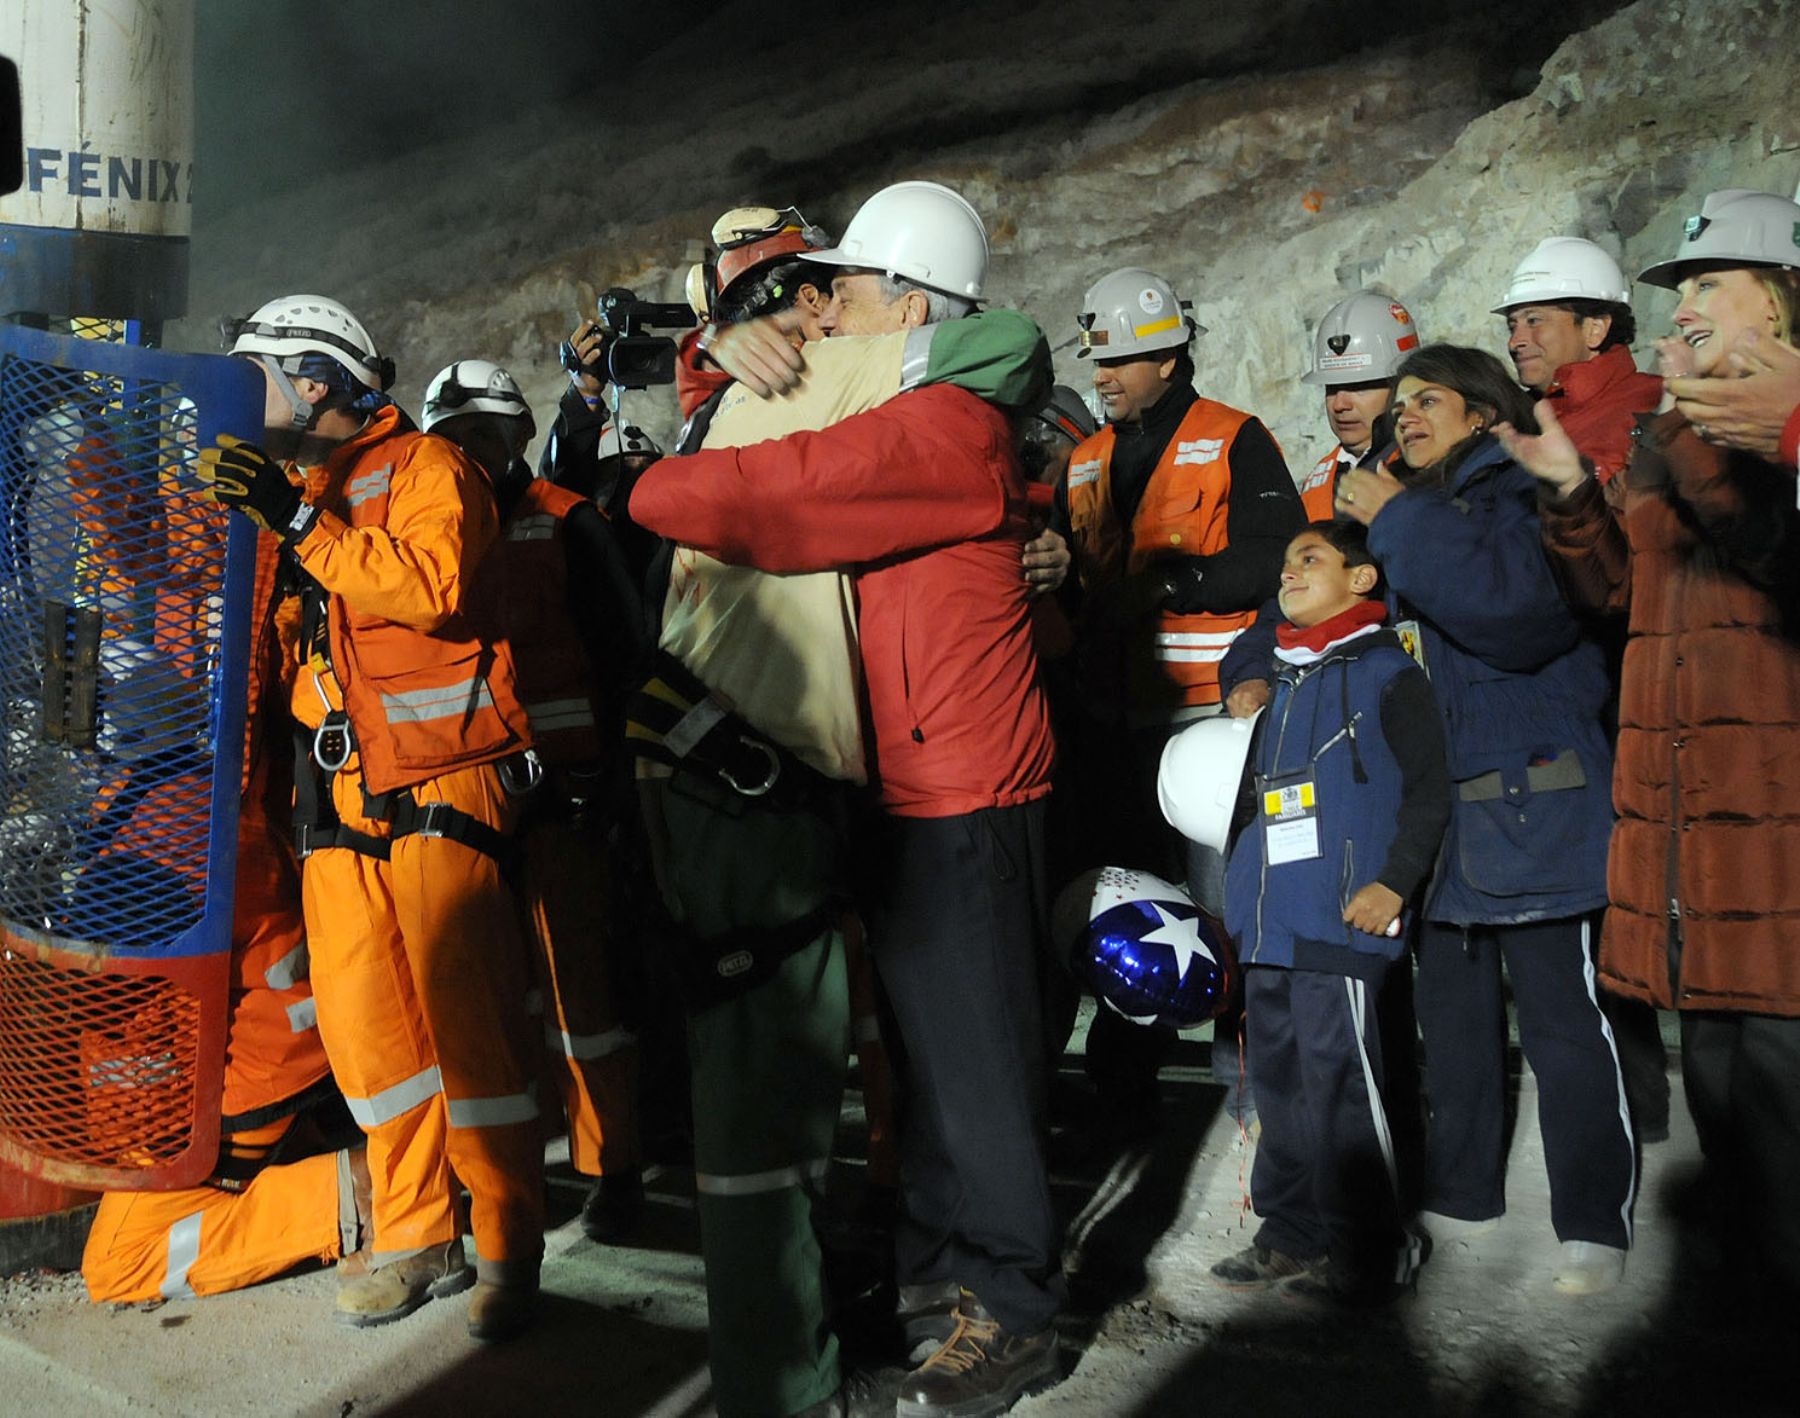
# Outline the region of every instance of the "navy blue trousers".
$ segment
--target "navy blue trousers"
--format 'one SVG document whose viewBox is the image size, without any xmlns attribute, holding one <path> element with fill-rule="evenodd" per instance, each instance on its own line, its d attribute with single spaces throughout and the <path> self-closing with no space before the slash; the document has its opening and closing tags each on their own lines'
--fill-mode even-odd
<svg viewBox="0 0 1800 1418">
<path fill-rule="evenodd" d="M 1261 1221 L 1256 1243 L 1304 1260 L 1329 1255 L 1335 1265 L 1367 1278 L 1386 1278 L 1403 1252 L 1394 1152 L 1381 1090 L 1382 1054 L 1375 1002 L 1379 982 L 1319 972 L 1250 965 L 1244 972 L 1249 1075 L 1262 1125 L 1251 1181 L 1252 1204 Z"/>
<path fill-rule="evenodd" d="M 1521 1048 L 1538 1082 L 1539 1115 L 1551 1195 L 1553 1227 L 1558 1238 L 1629 1248 L 1636 1187 L 1636 1155 L 1624 1083 L 1613 1035 L 1596 993 L 1593 922 L 1587 916 L 1516 925 L 1464 927 L 1427 922 L 1420 933 L 1416 1005 L 1425 1051 L 1424 1086 L 1429 1109 L 1425 1207 L 1470 1221 L 1497 1216 L 1505 1211 L 1503 1150 L 1507 1029 L 1501 963 L 1511 984 Z"/>
</svg>

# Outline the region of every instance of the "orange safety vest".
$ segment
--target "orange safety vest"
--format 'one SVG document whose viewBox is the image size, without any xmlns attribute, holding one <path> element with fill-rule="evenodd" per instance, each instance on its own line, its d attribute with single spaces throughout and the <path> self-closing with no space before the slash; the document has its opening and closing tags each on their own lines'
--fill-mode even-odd
<svg viewBox="0 0 1800 1418">
<path fill-rule="evenodd" d="M 1228 545 L 1231 446 L 1250 415 L 1201 397 L 1189 409 L 1148 480 L 1131 525 L 1129 547 L 1115 511 L 1109 471 L 1117 433 L 1109 424 L 1084 442 L 1073 453 L 1067 472 L 1068 502 L 1077 563 L 1084 588 L 1095 589 L 1148 566 L 1160 555 L 1209 556 Z M 1235 637 L 1255 619 L 1255 611 L 1186 615 L 1163 610 L 1128 632 L 1125 669 L 1130 706 L 1142 711 L 1219 703 L 1218 666 Z"/>
<path fill-rule="evenodd" d="M 481 633 L 468 609 L 459 609 L 434 630 L 421 630 L 353 606 L 345 595 L 333 593 L 328 603 L 331 664 L 353 731 L 367 790 L 375 795 L 418 784 L 451 769 L 498 761 L 529 746 L 526 716 L 518 697 L 512 653 L 504 640 Z M 487 525 L 494 523 L 491 489 L 463 452 L 447 440 L 398 427 L 398 410 L 377 415 L 376 436 L 356 439 L 333 453 L 310 486 L 313 500 L 357 529 L 385 529 L 395 480 L 406 480 L 410 496 L 441 498 L 448 504 L 473 496 L 487 499 Z M 301 714 L 302 722 L 316 722 L 316 715 Z M 468 476 L 456 478 L 457 463 Z"/>
<path fill-rule="evenodd" d="M 549 767 L 580 767 L 594 764 L 601 756 L 595 673 L 569 608 L 565 518 L 588 500 L 539 477 L 530 482 L 482 568 L 482 602 L 497 616 L 501 633 L 512 650 L 518 685 L 533 744 Z"/>
<path fill-rule="evenodd" d="M 1343 454 L 1343 446 L 1334 447 L 1317 462 L 1300 485 L 1299 492 L 1308 522 L 1330 520 L 1335 516 L 1334 501 L 1338 472 Z"/>
</svg>

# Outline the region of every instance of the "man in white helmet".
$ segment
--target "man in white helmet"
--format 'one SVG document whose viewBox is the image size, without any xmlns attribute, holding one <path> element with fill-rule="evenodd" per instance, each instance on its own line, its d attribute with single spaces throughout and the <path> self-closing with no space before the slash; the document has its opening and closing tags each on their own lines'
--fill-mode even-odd
<svg viewBox="0 0 1800 1418">
<path fill-rule="evenodd" d="M 1604 485 L 1629 462 L 1635 415 L 1653 410 L 1661 397 L 1661 380 L 1637 370 L 1629 349 L 1637 333 L 1626 280 L 1613 258 L 1594 242 L 1572 237 L 1548 237 L 1519 263 L 1495 313 L 1504 316 L 1508 335 L 1507 350 L 1522 384 L 1553 405 L 1555 414 L 1584 456 L 1594 464 L 1596 479 Z"/>
<path fill-rule="evenodd" d="M 1086 816 L 1109 861 L 1145 868 L 1187 885 L 1196 902 L 1215 915 L 1222 913 L 1224 856 L 1174 835 L 1157 813 L 1153 786 L 1163 743 L 1184 723 L 1222 711 L 1218 667 L 1233 642 L 1277 590 L 1285 547 L 1305 520 L 1298 493 L 1278 446 L 1259 419 L 1196 393 L 1191 345 L 1200 330 L 1169 280 L 1140 266 L 1109 272 L 1086 291 L 1079 314 L 1081 358 L 1090 358 L 1107 423 L 1072 454 L 1061 498 L 1082 593 L 1079 648 L 1087 722 L 1081 729 L 1084 762 L 1076 768 Z M 1174 1039 L 1172 1030 L 1135 1026 L 1103 1011 L 1089 1039 L 1088 1071 L 1103 1093 L 1106 1119 L 1144 1118 L 1155 1104 L 1154 1076 Z M 1239 1075 L 1234 1057 L 1229 1069 L 1219 1046 L 1220 1078 Z"/>
<path fill-rule="evenodd" d="M 847 568 L 855 581 L 858 642 L 883 813 L 879 835 L 862 853 L 876 877 L 868 893 L 871 951 L 899 1023 L 910 1073 L 902 1129 L 902 1212 L 895 1248 L 903 1292 L 942 1294 L 948 1338 L 904 1383 L 896 1411 L 913 1416 L 997 1413 L 1056 1373 L 1053 1319 L 1061 1305 L 1060 1238 L 1043 1167 L 1042 1061 L 1035 958 L 1042 902 L 1042 815 L 1053 751 L 1018 560 L 1028 527 L 1027 500 L 1007 415 L 964 385 L 917 387 L 820 431 L 668 459 L 645 473 L 632 499 L 634 517 L 709 557 L 785 574 Z M 807 255 L 836 269 L 823 326 L 834 335 L 885 337 L 910 368 L 915 352 L 929 365 L 982 292 L 987 256 L 985 227 L 963 198 L 934 183 L 904 182 L 877 193 L 856 213 L 838 246 Z M 981 391 L 1016 408 L 1034 407 L 1048 383 L 1048 350 L 1039 336 L 1022 375 Z"/>
<path fill-rule="evenodd" d="M 1360 290 L 1334 305 L 1322 318 L 1315 334 L 1313 362 L 1301 382 L 1323 387 L 1326 416 L 1337 444 L 1321 457 L 1300 484 L 1300 495 L 1308 522 L 1332 520 L 1337 481 L 1345 470 L 1392 452 L 1391 437 L 1375 447 L 1376 434 L 1392 400 L 1394 372 L 1406 354 L 1419 346 L 1421 336 L 1406 306 L 1375 290 Z M 1220 686 L 1228 714 L 1246 718 L 1268 703 L 1272 686 L 1267 676 L 1275 646 L 1275 627 L 1283 618 L 1273 597 L 1262 608 L 1255 623 L 1236 640 L 1220 666 Z"/>
<path fill-rule="evenodd" d="M 1627 282 L 1614 258 L 1594 242 L 1574 237 L 1548 237 L 1520 262 L 1495 313 L 1506 317 L 1509 353 L 1521 382 L 1549 407 L 1604 487 L 1624 471 L 1631 457 L 1636 416 L 1655 410 L 1662 397 L 1662 379 L 1637 370 L 1629 348 L 1637 333 Z M 1666 1054 L 1654 1010 L 1606 991 L 1601 999 L 1615 1032 L 1635 1126 L 1642 1142 L 1658 1142 L 1668 1137 L 1669 1095 Z M 1611 626 L 1599 631 L 1616 697 L 1623 651 L 1622 626 Z"/>
<path fill-rule="evenodd" d="M 1323 317 L 1316 332 L 1313 364 L 1301 382 L 1324 388 L 1325 412 L 1337 445 L 1321 457 L 1301 483 L 1300 492 L 1308 521 L 1331 520 L 1338 474 L 1371 454 L 1383 451 L 1372 447 L 1377 425 L 1392 401 L 1394 371 L 1405 354 L 1420 345 L 1419 332 L 1407 308 L 1396 300 L 1372 290 L 1361 290 L 1334 305 Z"/>
<path fill-rule="evenodd" d="M 615 981 L 610 832 L 624 804 L 617 717 L 626 685 L 643 651 L 638 587 L 600 509 L 582 493 L 534 476 L 521 457 L 536 428 L 529 406 L 513 376 L 491 361 L 472 359 L 449 364 L 428 385 L 421 420 L 424 430 L 455 443 L 479 463 L 496 489 L 502 532 L 481 567 L 474 599 L 485 625 L 512 648 L 522 699 L 543 777 L 527 794 L 517 878 L 537 985 L 534 995 L 546 1050 L 546 1073 L 562 1098 L 574 1171 L 596 1179 L 581 1209 L 583 1230 L 598 1242 L 617 1242 L 636 1224 L 643 1198 L 636 1109 L 637 1038 L 626 1025 Z"/>
<path fill-rule="evenodd" d="M 474 1282 L 467 1326 L 480 1339 L 510 1338 L 528 1322 L 542 1253 L 542 1150 L 533 1091 L 535 1060 L 524 1008 L 527 964 L 512 898 L 499 872 L 519 810 L 500 770 L 529 743 L 508 645 L 481 630 L 469 613 L 472 576 L 499 531 L 493 492 L 483 471 L 451 442 L 420 433 L 384 393 L 394 375 L 359 321 L 335 301 L 302 294 L 270 302 L 231 328 L 233 354 L 255 361 L 268 381 L 266 450 L 225 436 L 201 458 L 215 498 L 283 541 L 303 573 L 292 705 L 304 754 L 296 757 L 297 845 L 319 1027 L 334 1074 L 368 1140 L 375 1238 L 366 1273 L 339 1276 L 336 1317 L 354 1327 L 385 1323 Z M 466 1265 L 453 1172 L 470 1191 L 477 1266 Z"/>
</svg>

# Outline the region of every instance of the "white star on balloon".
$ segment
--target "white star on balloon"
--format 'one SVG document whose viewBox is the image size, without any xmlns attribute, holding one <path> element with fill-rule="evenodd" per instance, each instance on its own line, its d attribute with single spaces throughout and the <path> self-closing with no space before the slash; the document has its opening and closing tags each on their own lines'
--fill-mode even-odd
<svg viewBox="0 0 1800 1418">
<path fill-rule="evenodd" d="M 1145 902 L 1158 916 L 1163 924 L 1142 937 L 1144 943 L 1161 943 L 1169 945 L 1175 954 L 1178 962 L 1178 979 L 1184 980 L 1189 964 L 1197 953 L 1217 965 L 1217 958 L 1200 939 L 1197 917 L 1184 918 L 1173 915 L 1156 902 Z"/>
</svg>

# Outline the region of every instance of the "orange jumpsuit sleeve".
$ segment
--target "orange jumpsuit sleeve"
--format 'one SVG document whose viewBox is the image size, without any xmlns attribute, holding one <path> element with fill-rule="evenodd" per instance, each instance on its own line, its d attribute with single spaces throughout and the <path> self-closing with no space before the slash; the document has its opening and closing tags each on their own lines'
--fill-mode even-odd
<svg viewBox="0 0 1800 1418">
<path fill-rule="evenodd" d="M 483 474 L 452 445 L 440 439 L 415 438 L 392 471 L 387 514 L 382 526 L 354 527 L 327 509 L 295 550 L 305 570 L 354 611 L 428 633 L 438 629 L 463 608 L 471 577 L 498 534 L 496 506 Z"/>
</svg>

